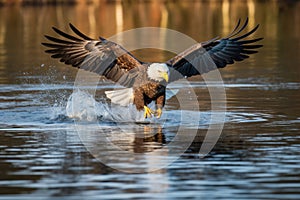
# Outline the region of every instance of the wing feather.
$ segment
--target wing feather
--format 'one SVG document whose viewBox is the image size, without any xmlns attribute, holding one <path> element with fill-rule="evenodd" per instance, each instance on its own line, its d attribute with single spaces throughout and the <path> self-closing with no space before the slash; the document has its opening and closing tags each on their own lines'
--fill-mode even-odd
<svg viewBox="0 0 300 200">
<path fill-rule="evenodd" d="M 93 40 L 93 39 L 85 35 L 78 30 L 75 26 L 70 23 L 69 24 L 69 25 L 73 32 L 85 40 Z"/>
<path fill-rule="evenodd" d="M 170 76 L 169 81 L 170 82 L 177 80 L 184 77 L 189 77 L 209 72 L 218 68 L 222 68 L 237 61 L 241 61 L 248 58 L 250 54 L 258 53 L 257 49 L 263 46 L 255 43 L 263 39 L 264 38 L 247 39 L 247 37 L 254 33 L 258 29 L 259 25 L 256 25 L 253 29 L 248 32 L 241 34 L 244 31 L 248 24 L 248 17 L 242 26 L 239 20 L 236 26 L 232 32 L 228 36 L 221 39 L 215 38 L 205 42 L 199 43 L 191 47 L 168 61 L 167 60 L 167 64 L 172 68 Z"/>
<path fill-rule="evenodd" d="M 83 40 L 68 34 L 60 30 L 55 27 L 52 27 L 53 30 L 60 35 L 68 39 L 79 42 L 82 42 Z"/>
<path fill-rule="evenodd" d="M 240 18 L 239 21 L 236 27 L 233 31 L 229 36 L 225 37 L 225 39 L 228 39 L 233 37 L 237 35 L 243 31 L 248 24 L 248 17 L 247 17 L 245 22 L 242 27 L 241 26 L 239 30 L 238 30 L 240 23 Z"/>
<path fill-rule="evenodd" d="M 121 46 L 113 42 L 107 40 L 101 37 L 97 41 L 87 36 L 82 33 L 76 28 L 72 24 L 68 24 L 75 35 L 71 35 L 53 27 L 54 32 L 63 38 L 57 38 L 52 36 L 44 35 L 50 41 L 42 43 L 47 48 L 44 52 L 51 54 L 51 57 L 57 59 L 66 64 L 102 75 L 109 79 L 127 87 L 133 86 L 127 84 L 135 82 L 133 81 L 128 81 L 123 77 L 130 78 L 134 78 L 133 73 L 128 72 L 133 69 L 142 65 L 143 64 Z M 122 77 L 123 82 L 119 82 L 121 77 Z"/>
</svg>

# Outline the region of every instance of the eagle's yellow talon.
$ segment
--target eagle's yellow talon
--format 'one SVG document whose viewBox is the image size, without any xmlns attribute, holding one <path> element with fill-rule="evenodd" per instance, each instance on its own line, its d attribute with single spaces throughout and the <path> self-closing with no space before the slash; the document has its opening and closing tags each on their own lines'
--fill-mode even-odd
<svg viewBox="0 0 300 200">
<path fill-rule="evenodd" d="M 144 118 L 151 118 L 153 113 L 154 113 L 149 107 L 145 106 L 144 106 L 144 110 L 145 110 L 144 114 Z"/>
<path fill-rule="evenodd" d="M 162 109 L 160 108 L 158 108 L 155 113 L 155 116 L 158 118 L 160 118 L 162 114 Z"/>
</svg>

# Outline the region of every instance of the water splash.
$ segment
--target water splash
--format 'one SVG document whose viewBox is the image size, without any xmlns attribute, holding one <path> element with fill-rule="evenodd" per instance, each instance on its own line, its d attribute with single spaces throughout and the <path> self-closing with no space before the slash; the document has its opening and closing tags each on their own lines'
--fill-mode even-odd
<svg viewBox="0 0 300 200">
<path fill-rule="evenodd" d="M 72 93 L 68 100 L 66 108 L 66 114 L 69 118 L 73 118 L 77 119 L 81 121 L 96 121 L 100 119 L 103 120 L 118 122 L 129 122 L 144 121 L 143 111 L 137 111 L 134 105 L 132 104 L 126 107 L 121 106 L 113 104 L 114 105 L 110 105 L 106 102 L 100 102 L 96 101 L 94 97 L 90 94 L 84 91 L 78 89 Z"/>
</svg>

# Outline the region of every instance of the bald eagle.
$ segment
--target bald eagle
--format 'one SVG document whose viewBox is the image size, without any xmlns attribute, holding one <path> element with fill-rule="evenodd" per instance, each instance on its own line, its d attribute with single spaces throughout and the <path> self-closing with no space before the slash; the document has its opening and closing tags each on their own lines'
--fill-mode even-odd
<svg viewBox="0 0 300 200">
<path fill-rule="evenodd" d="M 71 24 L 69 26 L 76 36 L 68 34 L 54 27 L 53 30 L 59 35 L 63 37 L 62 39 L 46 35 L 44 36 L 51 42 L 41 43 L 45 46 L 49 48 L 44 52 L 52 54 L 51 58 L 58 58 L 63 63 L 92 72 L 96 73 L 125 87 L 124 89 L 105 92 L 107 97 L 114 103 L 125 106 L 131 103 L 135 105 L 138 111 L 144 110 L 144 117 L 149 118 L 153 116 L 161 117 L 163 106 L 164 108 L 166 97 L 166 87 L 168 83 L 172 82 L 184 77 L 186 78 L 196 75 L 203 74 L 218 68 L 224 68 L 226 65 L 249 58 L 249 54 L 257 53 L 257 49 L 263 46 L 254 43 L 261 40 L 263 38 L 249 39 L 244 39 L 256 31 L 259 25 L 256 26 L 248 32 L 241 34 L 248 24 L 248 17 L 242 25 L 240 19 L 233 31 L 226 37 L 220 39 L 216 38 L 196 44 L 164 63 L 154 63 L 142 62 L 121 46 L 102 37 L 98 39 L 93 39 L 85 35 Z M 214 64 L 210 65 L 203 61 L 203 57 L 208 55 Z M 148 105 L 155 100 L 156 110 L 151 110 Z"/>
</svg>

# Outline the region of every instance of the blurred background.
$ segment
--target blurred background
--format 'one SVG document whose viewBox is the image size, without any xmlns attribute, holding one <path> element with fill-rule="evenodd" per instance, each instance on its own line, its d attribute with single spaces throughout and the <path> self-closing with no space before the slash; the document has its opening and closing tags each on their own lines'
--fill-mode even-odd
<svg viewBox="0 0 300 200">
<path fill-rule="evenodd" d="M 294 60 L 299 55 L 300 16 L 299 12 L 300 2 L 295 0 L 280 1 L 276 0 L 237 0 L 189 1 L 164 0 L 150 1 L 132 1 L 128 0 L 120 1 L 89 0 L 65 1 L 42 0 L 38 1 L 29 0 L 17 1 L 11 0 L 3 1 L 0 5 L 0 82 L 3 83 L 8 78 L 20 70 L 33 70 L 32 65 L 39 65 L 46 62 L 49 57 L 43 53 L 44 48 L 40 44 L 44 40 L 43 34 L 54 35 L 50 27 L 55 26 L 69 33 L 68 24 L 72 23 L 86 34 L 95 38 L 99 36 L 110 37 L 119 32 L 135 28 L 149 26 L 170 28 L 183 33 L 200 42 L 219 36 L 224 36 L 229 33 L 236 24 L 239 18 L 244 19 L 249 16 L 248 31 L 257 24 L 262 24 L 256 35 L 265 38 L 263 42 L 265 46 L 260 54 L 255 55 L 259 63 L 263 61 L 272 62 L 272 65 L 265 65 L 257 70 L 262 73 L 267 73 L 271 76 L 284 75 L 293 80 L 298 80 L 300 67 L 296 67 L 299 62 Z M 156 51 L 154 56 L 144 52 L 137 52 L 136 56 L 140 56 L 147 61 L 159 60 L 164 61 L 173 55 Z M 225 69 L 231 71 L 239 67 Z M 251 62 L 257 62 L 254 58 Z M 252 73 L 250 69 L 246 73 Z"/>
</svg>

